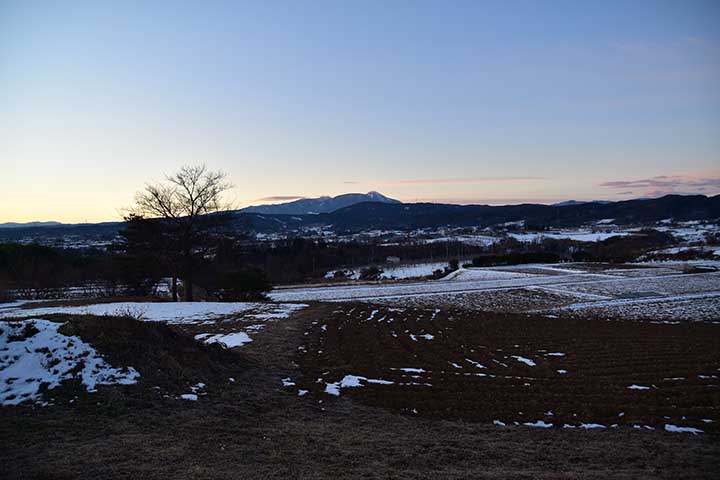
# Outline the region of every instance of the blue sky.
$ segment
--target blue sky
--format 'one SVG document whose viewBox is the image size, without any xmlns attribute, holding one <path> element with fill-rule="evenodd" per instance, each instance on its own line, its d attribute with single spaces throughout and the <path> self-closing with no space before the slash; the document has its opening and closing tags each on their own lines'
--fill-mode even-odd
<svg viewBox="0 0 720 480">
<path fill-rule="evenodd" d="M 184 164 L 202 163 L 226 171 L 234 184 L 233 199 L 239 207 L 270 197 L 314 196 L 375 189 L 400 199 L 476 203 L 552 202 L 569 199 L 621 199 L 668 193 L 720 193 L 720 1 L 698 1 L 364 1 L 150 2 L 56 1 L 0 1 L 0 221 L 56 220 L 73 221 L 117 220 L 119 209 L 130 204 L 135 190 Z"/>
</svg>

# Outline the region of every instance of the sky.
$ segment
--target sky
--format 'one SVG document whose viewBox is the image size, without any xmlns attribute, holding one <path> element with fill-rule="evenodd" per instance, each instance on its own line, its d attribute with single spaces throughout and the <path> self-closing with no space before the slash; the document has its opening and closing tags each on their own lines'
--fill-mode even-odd
<svg viewBox="0 0 720 480">
<path fill-rule="evenodd" d="M 247 1 L 66 1 L 0 0 L 0 223 L 51 220 L 70 222 L 118 220 L 145 183 L 159 180 L 184 165 L 205 164 L 210 170 L 223 170 L 235 186 L 229 198 L 237 207 L 286 199 L 375 190 L 403 201 L 499 204 L 649 197 L 672 193 L 720 194 L 720 2 L 714 0 L 542 1 L 379 0 Z"/>
</svg>

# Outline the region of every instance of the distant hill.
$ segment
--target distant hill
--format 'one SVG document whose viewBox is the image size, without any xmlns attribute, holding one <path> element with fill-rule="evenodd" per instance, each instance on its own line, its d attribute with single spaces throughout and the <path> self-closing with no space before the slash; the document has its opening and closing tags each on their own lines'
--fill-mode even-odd
<svg viewBox="0 0 720 480">
<path fill-rule="evenodd" d="M 613 203 L 612 201 L 603 200 L 581 201 L 572 200 L 568 200 L 568 201 L 561 202 L 550 205 L 553 206 L 568 206 L 585 204 L 590 203 L 602 204 Z"/>
<path fill-rule="evenodd" d="M 51 221 L 43 222 L 39 222 L 32 222 L 20 223 L 14 222 L 0 223 L 0 229 L 17 228 L 45 227 L 63 225 L 59 222 Z"/>
<path fill-rule="evenodd" d="M 357 231 L 371 229 L 410 229 L 446 226 L 478 226 L 482 227 L 524 220 L 526 225 L 565 227 L 582 225 L 609 218 L 618 225 L 650 223 L 669 218 L 679 221 L 696 220 L 714 220 L 720 218 L 720 195 L 709 197 L 701 195 L 669 195 L 659 198 L 603 203 L 590 202 L 561 206 L 530 204 L 502 206 L 436 204 L 428 203 L 402 204 L 361 203 L 321 216 L 317 219 L 340 231 Z"/>
<path fill-rule="evenodd" d="M 339 209 L 363 202 L 377 202 L 391 204 L 397 204 L 402 203 L 397 200 L 389 198 L 375 191 L 372 191 L 365 194 L 359 193 L 352 193 L 340 195 L 333 197 L 326 196 L 317 198 L 305 198 L 285 203 L 253 206 L 239 210 L 239 212 L 246 213 L 277 214 L 296 215 L 329 213 Z"/>
</svg>

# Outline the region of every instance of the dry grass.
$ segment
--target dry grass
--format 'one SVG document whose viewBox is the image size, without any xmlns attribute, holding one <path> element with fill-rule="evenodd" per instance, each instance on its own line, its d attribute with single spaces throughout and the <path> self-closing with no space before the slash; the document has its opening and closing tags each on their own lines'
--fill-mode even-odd
<svg viewBox="0 0 720 480">
<path fill-rule="evenodd" d="M 72 306 L 81 306 L 99 304 L 123 302 L 167 302 L 170 300 L 156 297 L 99 297 L 97 298 L 63 299 L 30 302 L 24 304 L 19 307 L 21 309 L 27 309 L 46 308 Z"/>
</svg>

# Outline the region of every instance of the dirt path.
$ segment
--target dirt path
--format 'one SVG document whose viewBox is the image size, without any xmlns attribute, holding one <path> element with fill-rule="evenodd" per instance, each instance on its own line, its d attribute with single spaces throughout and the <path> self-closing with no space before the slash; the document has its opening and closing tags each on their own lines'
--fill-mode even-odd
<svg viewBox="0 0 720 480">
<path fill-rule="evenodd" d="M 297 396 L 295 389 L 283 389 L 279 379 L 299 376 L 297 352 L 312 322 L 328 318 L 337 306 L 316 304 L 287 319 L 269 323 L 242 352 L 252 360 L 252 366 L 234 374 L 236 382 L 226 388 L 209 389 L 211 395 L 197 402 L 177 401 L 138 406 L 126 402 L 119 394 L 102 393 L 86 404 L 42 409 L 0 409 L 0 477 L 17 479 L 114 478 L 264 478 L 629 478 L 712 478 L 720 468 L 720 443 L 715 435 L 687 435 L 632 430 L 606 431 L 565 431 L 514 427 L 502 428 L 482 423 L 417 418 L 355 403 L 346 396 L 324 399 Z"/>
</svg>

